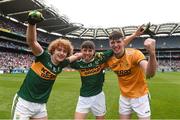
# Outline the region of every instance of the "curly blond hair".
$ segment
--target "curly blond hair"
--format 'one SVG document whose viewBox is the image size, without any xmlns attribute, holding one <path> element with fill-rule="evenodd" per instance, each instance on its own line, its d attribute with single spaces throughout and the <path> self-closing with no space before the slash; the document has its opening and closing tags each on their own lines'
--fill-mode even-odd
<svg viewBox="0 0 180 120">
<path fill-rule="evenodd" d="M 73 51 L 73 47 L 71 43 L 68 39 L 60 38 L 58 39 L 57 39 L 51 42 L 48 47 L 48 50 L 51 55 L 54 53 L 55 49 L 56 49 L 60 46 L 64 47 L 65 49 L 66 51 L 67 49 L 67 56 L 68 58 L 71 54 L 72 56 Z"/>
</svg>

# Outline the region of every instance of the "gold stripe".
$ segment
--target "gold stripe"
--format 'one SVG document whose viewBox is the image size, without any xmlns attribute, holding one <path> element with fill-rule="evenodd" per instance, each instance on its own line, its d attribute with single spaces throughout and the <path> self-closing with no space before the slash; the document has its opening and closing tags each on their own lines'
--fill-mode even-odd
<svg viewBox="0 0 180 120">
<path fill-rule="evenodd" d="M 56 76 L 57 75 L 53 73 L 48 69 L 40 62 L 33 62 L 32 66 L 31 67 L 31 68 L 37 75 L 46 80 L 55 80 Z"/>
</svg>

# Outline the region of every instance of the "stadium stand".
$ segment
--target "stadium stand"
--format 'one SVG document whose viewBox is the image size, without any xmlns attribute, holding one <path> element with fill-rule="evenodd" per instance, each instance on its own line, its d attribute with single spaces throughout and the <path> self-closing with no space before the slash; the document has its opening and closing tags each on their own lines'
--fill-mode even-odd
<svg viewBox="0 0 180 120">
<path fill-rule="evenodd" d="M 33 56 L 29 54 L 16 53 L 10 52 L 0 52 L 0 69 L 1 73 L 19 73 L 27 71 L 31 64 L 33 59 Z"/>
<path fill-rule="evenodd" d="M 30 64 L 33 59 L 33 57 L 26 43 L 25 32 L 26 34 L 26 22 L 27 24 L 26 18 L 29 11 L 34 10 L 40 10 L 43 14 L 45 18 L 45 21 L 39 24 L 38 23 L 38 28 L 46 30 L 44 32 L 39 30 L 38 33 L 38 41 L 45 49 L 49 43 L 53 40 L 59 37 L 65 37 L 71 40 L 72 44 L 74 45 L 75 51 L 78 51 L 81 43 L 85 40 L 91 40 L 95 42 L 97 51 L 100 51 L 109 49 L 108 37 L 111 32 L 116 30 L 121 31 L 124 36 L 132 34 L 139 26 L 131 26 L 111 28 L 84 28 L 83 25 L 79 26 L 77 24 L 69 23 L 63 16 L 58 13 L 52 8 L 48 7 L 43 3 L 41 3 L 37 0 L 28 0 L 8 1 L 2 0 L 0 3 L 0 72 L 11 72 L 19 68 L 28 69 Z M 157 57 L 159 64 L 159 70 L 165 69 L 165 71 L 180 71 L 180 24 L 176 23 L 167 23 L 163 24 L 157 25 L 152 25 L 149 29 L 156 33 L 155 37 L 157 44 L 156 48 L 157 50 Z M 143 48 L 143 42 L 145 38 L 150 37 L 147 35 L 142 35 L 134 41 L 127 46 L 139 49 L 146 55 L 146 51 Z M 28 6 L 20 6 L 18 5 L 24 3 L 25 1 Z M 51 33 L 57 33 L 56 35 Z M 18 8 L 14 6 L 18 6 Z"/>
</svg>

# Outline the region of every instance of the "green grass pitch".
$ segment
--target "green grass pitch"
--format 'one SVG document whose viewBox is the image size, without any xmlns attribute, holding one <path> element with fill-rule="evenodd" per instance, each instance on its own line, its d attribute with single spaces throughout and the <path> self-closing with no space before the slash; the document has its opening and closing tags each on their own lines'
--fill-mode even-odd
<svg viewBox="0 0 180 120">
<path fill-rule="evenodd" d="M 163 73 L 157 73 L 155 77 L 149 80 L 148 81 L 148 85 L 150 90 L 151 96 L 151 101 L 152 119 L 180 119 L 180 72 L 167 72 Z M 73 119 L 77 100 L 78 99 L 80 86 L 81 84 L 79 74 L 78 72 L 62 72 L 58 77 L 53 87 L 53 89 L 47 105 L 49 119 Z M 19 88 L 26 74 L 0 74 L 0 119 L 10 119 L 10 115 L 12 100 L 15 94 Z M 116 75 L 112 72 L 106 72 L 106 79 L 104 85 L 104 90 L 106 97 L 107 110 L 106 119 L 118 119 L 118 100 L 120 92 L 119 91 L 117 79 Z M 88 116 L 89 119 L 94 119 L 94 115 L 90 114 Z M 133 118 L 138 118 L 134 115 L 133 113 Z"/>
</svg>

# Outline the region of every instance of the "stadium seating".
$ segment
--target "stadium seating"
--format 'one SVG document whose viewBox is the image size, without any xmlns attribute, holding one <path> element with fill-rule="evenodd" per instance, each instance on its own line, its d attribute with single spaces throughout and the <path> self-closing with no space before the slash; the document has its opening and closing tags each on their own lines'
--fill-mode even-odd
<svg viewBox="0 0 180 120">
<path fill-rule="evenodd" d="M 0 70 L 2 70 L 5 72 L 9 72 L 14 68 L 20 68 L 24 67 L 27 68 L 31 67 L 29 66 L 33 59 L 32 53 L 31 53 L 29 48 L 26 43 L 25 39 L 26 25 L 23 24 L 18 22 L 13 21 L 5 17 L 1 16 L 0 17 L 0 49 L 1 47 L 0 54 Z M 157 45 L 156 47 L 157 51 L 157 58 L 162 69 L 165 65 L 168 69 L 176 71 L 180 69 L 180 36 L 176 35 L 167 35 L 165 36 L 155 36 L 156 41 Z M 46 32 L 38 31 L 38 40 L 43 47 L 46 48 L 51 41 L 58 38 L 63 36 L 59 36 L 51 34 Z M 131 47 L 139 49 L 146 55 L 148 55 L 146 51 L 144 49 L 143 44 L 144 40 L 148 37 L 137 37 L 133 42 L 128 45 L 128 47 Z M 95 43 L 97 51 L 101 51 L 109 49 L 109 43 L 108 39 L 90 39 Z M 69 38 L 72 43 L 76 52 L 80 50 L 80 44 L 84 41 L 89 39 L 69 37 Z M 6 59 L 7 63 L 3 62 Z M 169 64 L 164 64 L 167 63 Z"/>
</svg>

